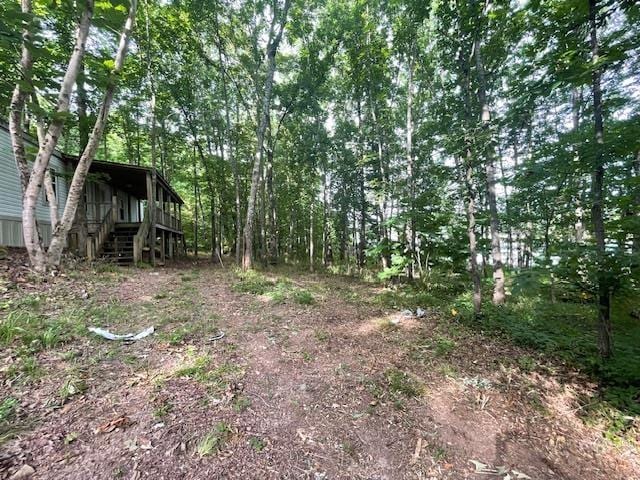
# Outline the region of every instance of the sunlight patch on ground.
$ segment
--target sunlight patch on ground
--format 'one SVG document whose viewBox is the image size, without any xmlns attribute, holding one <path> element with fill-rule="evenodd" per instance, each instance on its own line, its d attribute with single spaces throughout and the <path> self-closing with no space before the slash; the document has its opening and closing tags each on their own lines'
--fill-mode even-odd
<svg viewBox="0 0 640 480">
<path fill-rule="evenodd" d="M 419 320 L 413 317 L 408 317 L 404 316 L 400 313 L 387 314 L 389 315 L 372 317 L 364 321 L 355 329 L 354 334 L 358 336 L 370 335 L 375 333 L 388 332 L 399 330 L 411 331 L 420 328 L 420 324 Z"/>
</svg>

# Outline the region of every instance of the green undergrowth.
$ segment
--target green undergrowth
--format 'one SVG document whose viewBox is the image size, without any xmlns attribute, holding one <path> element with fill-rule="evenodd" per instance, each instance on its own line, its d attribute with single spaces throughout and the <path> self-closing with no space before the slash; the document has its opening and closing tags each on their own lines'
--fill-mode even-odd
<svg viewBox="0 0 640 480">
<path fill-rule="evenodd" d="M 581 410 L 587 422 L 605 424 L 605 436 L 612 439 L 633 438 L 640 425 L 640 323 L 629 315 L 622 301 L 615 302 L 613 310 L 614 356 L 604 362 L 600 357 L 597 348 L 597 312 L 588 295 L 574 292 L 575 288 L 565 291 L 557 285 L 555 293 L 556 301 L 552 302 L 547 285 L 543 281 L 538 285 L 527 284 L 527 290 L 521 289 L 511 281 L 512 293 L 504 306 L 494 306 L 489 300 L 483 303 L 482 316 L 474 318 L 471 292 L 461 287 L 458 276 L 454 276 L 450 288 L 439 282 L 432 285 L 401 285 L 386 289 L 376 297 L 376 303 L 387 308 L 437 308 L 443 318 L 485 334 L 501 337 L 518 345 L 537 351 L 541 357 L 582 371 L 600 385 L 598 397 L 584 400 Z M 535 370 L 537 363 L 530 357 L 526 356 L 515 361 L 523 371 Z M 483 290 L 483 299 L 491 299 L 491 287 L 488 282 Z M 449 349 L 449 345 L 441 345 L 441 353 Z"/>
<path fill-rule="evenodd" d="M 238 292 L 264 296 L 274 303 L 294 302 L 303 305 L 310 305 L 315 303 L 316 299 L 314 294 L 308 290 L 297 286 L 289 279 L 282 276 L 274 277 L 268 276 L 261 272 L 254 270 L 243 271 L 238 269 L 235 273 L 237 280 L 233 285 L 233 289 Z"/>
</svg>

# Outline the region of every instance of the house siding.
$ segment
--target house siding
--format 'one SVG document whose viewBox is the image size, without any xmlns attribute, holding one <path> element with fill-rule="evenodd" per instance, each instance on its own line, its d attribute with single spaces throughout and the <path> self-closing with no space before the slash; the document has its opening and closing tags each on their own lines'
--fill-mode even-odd
<svg viewBox="0 0 640 480">
<path fill-rule="evenodd" d="M 0 245 L 18 247 L 24 247 L 22 231 L 22 193 L 9 132 L 5 125 L 0 125 Z M 67 198 L 68 188 L 66 174 L 68 170 L 67 164 L 57 152 L 51 157 L 50 168 L 56 171 L 56 198 L 59 211 L 63 209 Z M 51 235 L 49 208 L 44 198 L 44 191 L 36 207 L 36 216 L 44 243 L 48 245 Z M 26 139 L 25 144 L 28 159 L 32 161 L 37 151 L 37 143 Z"/>
</svg>

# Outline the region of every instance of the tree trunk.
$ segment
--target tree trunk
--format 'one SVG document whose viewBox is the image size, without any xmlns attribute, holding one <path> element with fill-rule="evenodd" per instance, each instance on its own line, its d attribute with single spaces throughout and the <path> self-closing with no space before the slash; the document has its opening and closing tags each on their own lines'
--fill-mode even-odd
<svg viewBox="0 0 640 480">
<path fill-rule="evenodd" d="M 28 91 L 23 87 L 23 83 L 19 81 L 15 86 L 11 100 L 10 107 L 9 126 L 13 152 L 18 172 L 23 195 L 27 188 L 29 181 L 29 168 L 25 152 L 22 123 L 22 117 L 25 103 L 28 96 Z M 20 65 L 20 70 L 23 75 L 22 81 L 31 84 L 31 79 L 33 60 L 30 48 L 32 41 L 32 36 L 26 24 L 28 20 L 24 18 L 25 26 L 22 32 L 22 49 Z M 26 17 L 32 14 L 31 0 L 21 0 L 21 7 L 22 12 Z"/>
<path fill-rule="evenodd" d="M 468 146 L 466 153 L 466 158 L 464 162 L 464 189 L 465 208 L 467 219 L 467 232 L 469 244 L 469 253 L 470 273 L 473 285 L 473 297 L 474 313 L 476 317 L 480 315 L 481 311 L 481 281 L 477 261 L 477 247 L 476 230 L 475 207 L 475 196 L 473 186 L 473 176 L 472 153 Z"/>
<path fill-rule="evenodd" d="M 487 88 L 483 62 L 481 52 L 481 42 L 477 38 L 474 46 L 476 65 L 476 70 L 478 77 L 478 88 L 477 93 L 479 103 L 482 109 L 481 119 L 482 123 L 482 129 L 485 134 L 485 164 L 487 199 L 490 216 L 490 227 L 494 284 L 493 301 L 494 305 L 502 305 L 505 300 L 505 283 L 502 259 L 499 221 L 496 198 L 495 162 L 494 158 L 495 154 L 493 136 L 491 129 L 491 114 L 487 99 Z"/>
<path fill-rule="evenodd" d="M 234 178 L 235 198 L 235 253 L 236 264 L 240 265 L 241 257 L 242 233 L 241 204 L 241 195 L 240 178 L 237 161 L 231 138 L 231 130 L 230 107 L 227 86 L 227 73 L 224 67 L 223 57 L 224 45 L 219 30 L 217 11 L 214 18 L 215 24 L 215 30 L 218 41 L 218 54 L 219 66 L 221 77 L 225 115 L 225 125 L 224 127 L 225 141 L 228 147 L 229 159 L 231 164 L 233 177 Z M 224 146 L 221 146 L 222 158 L 224 162 Z"/>
<path fill-rule="evenodd" d="M 243 270 L 251 269 L 253 265 L 253 232 L 257 194 L 259 189 L 265 134 L 269 118 L 271 99 L 276 63 L 276 54 L 286 24 L 288 12 L 290 5 L 290 0 L 285 1 L 277 33 L 275 33 L 278 14 L 275 10 L 271 25 L 267 50 L 267 72 L 262 100 L 261 118 L 258 125 L 257 136 L 257 144 L 251 179 L 251 184 L 244 230 L 244 243 Z"/>
<path fill-rule="evenodd" d="M 37 154 L 24 192 L 22 218 L 24 241 L 32 265 L 37 272 L 44 273 L 47 268 L 47 257 L 39 235 L 36 219 L 36 208 L 41 188 L 50 159 L 62 132 L 65 118 L 69 108 L 71 92 L 77 76 L 85 51 L 85 47 L 93 12 L 93 0 L 87 0 L 78 26 L 74 48 L 65 73 L 58 96 L 56 111 Z M 51 246 L 54 254 L 59 253 L 53 265 L 58 266 L 68 227 L 65 233 L 65 238 L 57 239 L 58 247 L 56 243 L 56 234 L 60 229 L 60 224 L 52 233 Z"/>
<path fill-rule="evenodd" d="M 613 350 L 612 327 L 610 315 L 610 300 L 611 294 L 608 276 L 606 249 L 606 239 L 604 217 L 604 201 L 605 197 L 604 186 L 605 159 L 603 150 L 604 142 L 604 130 L 602 106 L 601 78 L 602 72 L 600 66 L 592 72 L 592 88 L 594 119 L 595 149 L 594 169 L 592 173 L 592 220 L 597 253 L 598 307 L 599 316 L 598 329 L 598 345 L 601 356 L 606 359 L 611 356 Z M 598 11 L 597 0 L 589 0 L 589 11 L 590 39 L 593 64 L 597 64 L 599 57 L 599 51 L 597 33 L 597 15 Z"/>
<path fill-rule="evenodd" d="M 410 258 L 407 274 L 411 281 L 414 277 L 414 266 L 416 246 L 416 230 L 415 207 L 416 188 L 415 181 L 415 168 L 413 154 L 413 120 L 412 116 L 413 98 L 413 78 L 414 68 L 413 57 L 410 57 L 408 64 L 407 101 L 406 124 L 406 150 L 408 174 L 409 192 L 409 210 L 408 233 L 407 237 L 408 243 L 407 248 Z"/>
<path fill-rule="evenodd" d="M 150 232 L 149 232 L 151 252 L 150 257 L 151 263 L 154 267 L 156 263 L 155 251 L 157 234 L 156 227 L 157 219 L 156 217 L 157 213 L 155 204 L 157 196 L 157 177 L 156 160 L 157 152 L 156 148 L 157 142 L 156 117 L 156 91 L 153 72 L 151 46 L 149 14 L 148 3 L 145 1 L 145 28 L 147 44 L 147 79 L 149 84 L 151 95 L 150 101 L 151 119 L 150 139 L 152 172 L 151 170 L 151 195 L 153 199 L 153 204 L 149 207 L 150 221 Z"/>
<path fill-rule="evenodd" d="M 117 84 L 117 80 L 123 67 L 128 47 L 130 35 L 134 25 L 137 5 L 137 0 L 131 0 L 129 12 L 122 32 L 121 32 L 118 49 L 115 57 L 114 68 L 109 78 L 104 98 L 96 119 L 94 127 L 88 143 L 80 158 L 71 183 L 63 215 L 59 225 L 53 232 L 48 254 L 48 263 L 57 269 L 59 265 L 63 247 L 74 218 L 80 198 L 83 193 L 85 181 L 91 164 L 94 158 L 107 121 L 110 108 Z M 92 2 L 88 1 L 87 6 Z"/>
<path fill-rule="evenodd" d="M 636 231 L 633 235 L 632 252 L 635 254 L 640 254 L 640 231 Z M 637 179 L 640 179 L 640 150 L 636 153 L 635 161 L 633 167 L 634 174 Z M 634 197 L 635 203 L 636 216 L 640 218 L 640 186 L 636 186 L 636 193 Z"/>
<path fill-rule="evenodd" d="M 277 216 L 276 199 L 274 191 L 273 170 L 273 160 L 274 152 L 273 147 L 268 149 L 267 154 L 266 176 L 267 198 L 267 220 L 266 237 L 267 262 L 270 264 L 276 264 L 278 261 L 278 249 L 277 226 Z"/>
<path fill-rule="evenodd" d="M 88 106 L 87 95 L 85 87 L 85 80 L 84 67 L 82 64 L 76 81 L 78 112 L 78 127 L 80 147 L 79 151 L 83 152 L 89 140 L 90 128 L 88 116 Z M 83 193 L 80 198 L 74 221 L 75 229 L 77 233 L 78 244 L 77 245 L 79 255 L 84 256 L 87 251 L 88 229 L 86 211 L 85 196 Z"/>
<path fill-rule="evenodd" d="M 198 203 L 197 172 L 196 147 L 194 144 L 193 161 L 193 179 L 194 201 L 193 231 L 194 237 L 194 255 L 197 260 L 198 257 Z"/>
<path fill-rule="evenodd" d="M 462 49 L 459 55 L 459 63 L 460 75 L 459 86 L 461 87 L 464 103 L 464 116 L 465 132 L 464 141 L 465 157 L 463 161 L 463 168 L 464 200 L 467 219 L 467 232 L 469 244 L 469 255 L 470 273 L 473 285 L 473 296 L 474 314 L 476 318 L 481 314 L 481 302 L 482 298 L 480 273 L 478 269 L 477 256 L 476 222 L 475 215 L 475 194 L 473 184 L 473 177 L 474 167 L 472 145 L 469 130 L 472 125 L 472 117 L 470 97 L 470 70 L 466 55 Z"/>
</svg>

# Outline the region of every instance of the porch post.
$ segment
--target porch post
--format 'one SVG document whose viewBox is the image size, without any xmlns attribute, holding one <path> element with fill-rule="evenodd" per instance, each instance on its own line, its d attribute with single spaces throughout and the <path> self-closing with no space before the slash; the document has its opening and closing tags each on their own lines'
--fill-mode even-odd
<svg viewBox="0 0 640 480">
<path fill-rule="evenodd" d="M 112 206 L 111 204 L 112 212 L 112 219 L 115 224 L 118 220 L 118 200 L 117 195 L 112 195 Z"/>
<path fill-rule="evenodd" d="M 153 177 L 150 173 L 146 173 L 147 193 L 147 214 L 149 215 L 149 219 L 150 231 L 149 229 L 150 259 L 151 265 L 155 266 L 155 244 L 156 234 L 155 211 L 155 193 Z"/>
</svg>

